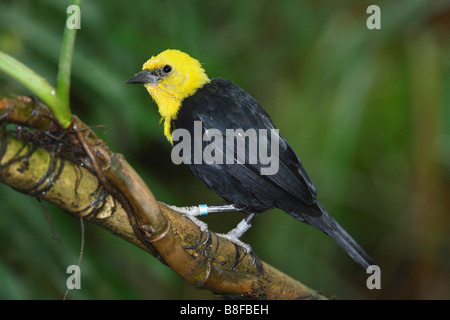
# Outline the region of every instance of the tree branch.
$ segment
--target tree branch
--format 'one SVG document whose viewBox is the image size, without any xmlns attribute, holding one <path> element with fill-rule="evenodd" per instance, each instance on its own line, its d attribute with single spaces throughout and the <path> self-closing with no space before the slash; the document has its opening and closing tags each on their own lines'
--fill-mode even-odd
<svg viewBox="0 0 450 320">
<path fill-rule="evenodd" d="M 207 289 L 226 298 L 285 299 L 326 299 L 319 294 L 262 261 L 255 255 L 246 254 L 245 250 L 212 232 L 204 233 L 190 220 L 159 203 L 139 176 L 121 155 L 112 153 L 102 140 L 98 139 L 89 127 L 73 116 L 71 126 L 65 129 L 55 122 L 49 109 L 42 103 L 27 97 L 18 97 L 14 99 L 0 99 L 0 181 L 23 193 L 39 198 L 54 204 L 69 214 L 91 222 L 109 231 L 119 237 L 148 252 L 170 267 L 182 278 L 198 288 Z M 16 124 L 15 130 L 6 130 L 6 124 Z"/>
</svg>

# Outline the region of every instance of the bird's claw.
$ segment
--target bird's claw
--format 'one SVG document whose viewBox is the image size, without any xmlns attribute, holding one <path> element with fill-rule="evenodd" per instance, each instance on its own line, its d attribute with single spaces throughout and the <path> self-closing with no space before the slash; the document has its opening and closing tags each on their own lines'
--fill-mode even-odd
<svg viewBox="0 0 450 320">
<path fill-rule="evenodd" d="M 249 254 L 253 251 L 250 245 L 239 240 L 232 232 L 234 229 L 233 230 L 226 234 L 216 234 L 219 236 L 224 238 L 241 247 L 245 249 L 246 253 Z"/>
</svg>

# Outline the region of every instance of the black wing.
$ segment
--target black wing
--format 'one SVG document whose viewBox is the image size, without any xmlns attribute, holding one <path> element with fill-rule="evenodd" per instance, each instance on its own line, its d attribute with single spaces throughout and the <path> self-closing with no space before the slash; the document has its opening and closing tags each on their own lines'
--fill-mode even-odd
<svg viewBox="0 0 450 320">
<path fill-rule="evenodd" d="M 297 156 L 284 138 L 280 134 L 279 139 L 279 168 L 275 175 L 261 175 L 260 169 L 264 166 L 259 162 L 252 164 L 248 162 L 250 151 L 245 153 L 245 161 L 235 164 L 220 164 L 214 163 L 188 164 L 194 174 L 214 191 L 230 203 L 248 212 L 260 212 L 273 207 L 278 207 L 297 219 L 306 223 L 329 235 L 364 269 L 373 264 L 372 260 L 367 254 L 324 208 L 316 199 L 316 190 Z M 231 82 L 223 79 L 214 79 L 192 96 L 185 100 L 174 123 L 176 128 L 184 128 L 193 134 L 195 121 L 202 121 L 202 136 L 206 130 L 216 129 L 222 133 L 222 142 L 226 140 L 226 129 L 241 129 L 245 131 L 249 129 L 276 129 L 267 114 L 251 96 Z M 192 141 L 191 159 L 195 151 L 202 151 L 210 142 L 199 144 L 201 150 L 195 150 L 195 146 Z M 239 160 L 239 151 L 235 148 L 231 150 L 235 161 Z M 222 144 L 218 152 L 223 154 L 227 152 L 226 145 Z"/>
<path fill-rule="evenodd" d="M 251 152 L 247 145 L 244 163 L 237 163 L 238 157 L 237 144 L 235 140 L 233 155 L 237 164 L 214 164 L 190 164 L 192 171 L 208 186 L 228 201 L 238 206 L 245 207 L 249 211 L 253 210 L 260 211 L 276 206 L 286 211 L 301 211 L 305 213 L 314 214 L 318 211 L 315 202 L 316 191 L 310 179 L 297 156 L 284 138 L 280 134 L 279 139 L 279 167 L 275 175 L 261 175 L 261 168 L 265 166 L 258 160 L 254 165 L 249 163 Z M 224 155 L 228 151 L 225 144 L 227 129 L 241 129 L 245 132 L 249 129 L 255 129 L 258 134 L 260 129 L 266 129 L 270 138 L 270 131 L 275 128 L 268 115 L 250 95 L 230 81 L 223 79 L 214 79 L 193 96 L 185 99 L 175 122 L 175 128 L 183 128 L 193 133 L 193 127 L 194 121 L 202 121 L 203 135 L 206 130 L 216 129 L 222 133 L 223 147 L 221 151 Z M 210 142 L 203 142 L 202 147 L 203 148 Z M 193 143 L 192 154 L 195 152 Z"/>
</svg>

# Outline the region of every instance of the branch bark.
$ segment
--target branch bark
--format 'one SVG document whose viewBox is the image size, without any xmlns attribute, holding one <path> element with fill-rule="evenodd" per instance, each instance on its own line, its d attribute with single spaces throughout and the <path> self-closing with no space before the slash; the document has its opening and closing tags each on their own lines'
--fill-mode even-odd
<svg viewBox="0 0 450 320">
<path fill-rule="evenodd" d="M 12 99 L 0 99 L 0 181 L 23 193 L 52 203 L 73 216 L 85 219 L 109 231 L 115 235 L 146 251 L 171 268 L 181 277 L 197 288 L 207 289 L 225 298 L 286 299 L 325 299 L 325 297 L 262 261 L 255 255 L 246 254 L 245 250 L 212 232 L 204 233 L 193 222 L 157 201 L 144 182 L 122 156 L 111 152 L 102 140 L 98 139 L 89 127 L 74 116 L 68 129 L 64 129 L 55 122 L 49 109 L 43 104 L 28 97 L 19 97 Z M 15 124 L 15 130 L 6 130 L 6 124 Z"/>
</svg>

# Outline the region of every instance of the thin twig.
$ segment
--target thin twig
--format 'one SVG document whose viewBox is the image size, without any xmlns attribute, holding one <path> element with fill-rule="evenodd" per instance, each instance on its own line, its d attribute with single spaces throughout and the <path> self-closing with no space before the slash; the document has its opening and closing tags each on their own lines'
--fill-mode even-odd
<svg viewBox="0 0 450 320">
<path fill-rule="evenodd" d="M 57 234 L 53 226 L 46 207 L 43 202 L 42 202 L 40 198 L 36 198 L 41 206 L 44 210 L 45 216 L 51 231 L 53 235 L 53 239 L 58 241 L 62 241 L 61 240 Z"/>
</svg>

